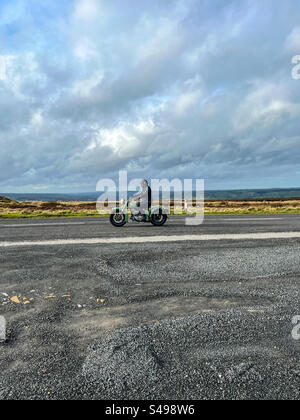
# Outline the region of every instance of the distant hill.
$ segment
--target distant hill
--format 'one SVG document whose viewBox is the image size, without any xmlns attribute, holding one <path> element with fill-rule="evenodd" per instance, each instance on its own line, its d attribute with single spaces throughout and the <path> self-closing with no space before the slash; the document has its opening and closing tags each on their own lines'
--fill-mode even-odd
<svg viewBox="0 0 300 420">
<path fill-rule="evenodd" d="M 17 202 L 5 196 L 0 196 L 0 203 L 4 203 L 9 204 L 15 203 Z"/>
<path fill-rule="evenodd" d="M 205 190 L 205 200 L 219 200 L 242 199 L 264 199 L 279 198 L 283 199 L 294 198 L 300 198 L 300 188 L 279 188 L 275 189 L 264 189 L 232 190 Z M 100 195 L 100 192 L 80 193 L 57 193 L 59 194 L 51 193 L 46 194 L 40 193 L 7 193 L 3 191 L 0 195 L 3 195 L 5 200 L 11 200 L 6 197 L 11 197 L 12 201 L 17 200 L 18 202 L 29 201 L 96 201 Z M 129 196 L 136 192 L 134 191 L 128 193 Z M 171 193 L 171 198 L 172 200 L 175 194 Z"/>
</svg>

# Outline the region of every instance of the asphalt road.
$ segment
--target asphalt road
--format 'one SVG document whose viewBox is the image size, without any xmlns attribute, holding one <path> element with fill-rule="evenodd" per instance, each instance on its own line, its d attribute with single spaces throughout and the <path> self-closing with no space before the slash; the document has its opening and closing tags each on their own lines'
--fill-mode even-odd
<svg viewBox="0 0 300 420">
<path fill-rule="evenodd" d="M 121 229 L 112 228 L 106 219 L 59 219 L 1 220 L 0 225 L 0 316 L 5 316 L 8 326 L 7 342 L 0 344 L 0 399 L 61 399 L 78 398 L 123 399 L 204 399 L 211 398 L 250 399 L 300 399 L 300 342 L 292 338 L 292 318 L 300 313 L 299 261 L 300 239 L 300 216 L 294 215 L 274 216 L 209 216 L 201 226 L 185 226 L 183 218 L 174 217 L 162 229 L 148 225 L 130 224 Z M 123 243 L 105 243 L 106 239 L 121 238 Z M 139 238 L 140 242 L 130 243 L 130 238 Z M 195 235 L 205 236 L 205 240 L 195 239 Z M 93 243 L 93 239 L 102 239 L 103 243 Z M 175 240 L 179 236 L 188 238 L 183 241 Z M 230 235 L 231 239 L 224 239 L 219 235 Z M 156 242 L 154 237 L 166 242 Z M 142 238 L 152 238 L 150 243 Z"/>
</svg>

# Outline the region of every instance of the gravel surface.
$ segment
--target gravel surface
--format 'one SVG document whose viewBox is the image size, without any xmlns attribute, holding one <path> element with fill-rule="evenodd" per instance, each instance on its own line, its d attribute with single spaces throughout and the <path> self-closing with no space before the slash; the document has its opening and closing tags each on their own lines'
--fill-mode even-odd
<svg viewBox="0 0 300 420">
<path fill-rule="evenodd" d="M 167 399 L 250 399 L 300 399 L 300 342 L 292 339 L 292 317 L 300 315 L 299 260 L 300 239 L 288 240 L 238 241 L 160 244 L 93 246 L 80 246 L 9 249 L 1 249 L 0 298 L 0 316 L 5 316 L 8 326 L 8 340 L 0 345 L 0 399 Z M 71 236 L 73 231 L 68 233 L 69 226 L 60 235 Z M 20 236 L 26 237 L 23 229 L 19 228 Z M 254 229 L 262 229 L 261 223 Z"/>
</svg>

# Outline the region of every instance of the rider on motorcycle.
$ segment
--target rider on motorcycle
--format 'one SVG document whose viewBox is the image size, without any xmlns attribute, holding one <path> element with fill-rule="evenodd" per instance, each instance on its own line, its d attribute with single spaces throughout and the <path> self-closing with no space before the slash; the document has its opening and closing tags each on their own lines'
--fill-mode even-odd
<svg viewBox="0 0 300 420">
<path fill-rule="evenodd" d="M 129 219 L 139 223 L 148 222 L 155 226 L 163 226 L 166 222 L 168 218 L 167 210 L 160 205 L 152 207 L 152 192 L 146 180 L 141 181 L 141 191 L 135 194 L 127 200 L 122 200 L 119 207 L 113 208 L 110 217 L 110 223 L 116 227 L 123 227 L 129 220 Z"/>
<path fill-rule="evenodd" d="M 149 211 L 151 207 L 152 196 L 152 192 L 147 180 L 146 181 L 145 179 L 141 181 L 141 191 L 133 195 L 130 199 L 139 203 L 139 212 L 144 215 L 146 214 L 146 211 Z"/>
</svg>

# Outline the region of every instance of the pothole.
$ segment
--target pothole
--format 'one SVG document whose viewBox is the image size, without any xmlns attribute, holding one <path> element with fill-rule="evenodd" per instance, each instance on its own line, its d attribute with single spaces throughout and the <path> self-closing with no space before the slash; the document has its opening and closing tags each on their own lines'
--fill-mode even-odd
<svg viewBox="0 0 300 420">
<path fill-rule="evenodd" d="M 221 298 L 211 298 L 195 296 L 175 296 L 171 297 L 153 299 L 146 301 L 132 303 L 111 307 L 106 307 L 99 310 L 87 310 L 73 314 L 72 328 L 83 337 L 96 338 L 100 331 L 113 331 L 119 328 L 123 328 L 144 325 L 142 324 L 154 323 L 166 319 L 175 319 L 187 316 L 203 313 L 212 313 L 223 310 L 231 310 L 243 307 L 247 312 L 260 313 L 267 309 L 266 302 L 261 299 L 248 299 L 235 297 Z"/>
<path fill-rule="evenodd" d="M 145 384 L 148 386 L 158 381 L 160 377 L 160 372 L 164 364 L 152 348 L 151 343 L 147 335 L 142 335 L 139 329 L 128 329 L 126 330 L 113 332 L 104 336 L 102 340 L 96 342 L 88 348 L 88 355 L 83 366 L 83 373 L 89 380 L 101 382 L 107 387 L 111 387 L 115 389 L 131 388 Z"/>
</svg>

